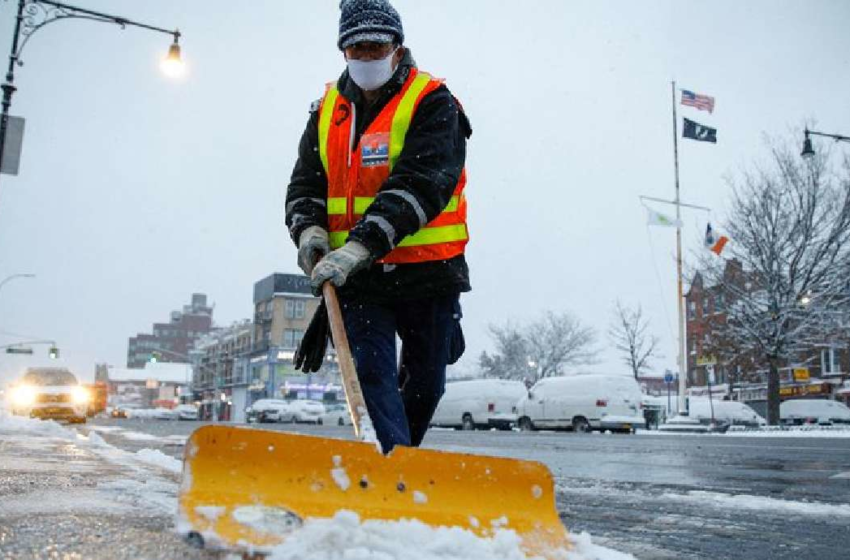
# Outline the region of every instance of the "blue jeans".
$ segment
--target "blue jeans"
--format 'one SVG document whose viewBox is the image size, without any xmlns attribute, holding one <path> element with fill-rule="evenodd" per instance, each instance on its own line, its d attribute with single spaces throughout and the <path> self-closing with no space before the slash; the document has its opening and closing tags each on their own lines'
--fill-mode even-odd
<svg viewBox="0 0 850 560">
<path fill-rule="evenodd" d="M 384 452 L 389 453 L 395 445 L 420 446 L 445 387 L 445 373 L 450 354 L 452 338 L 459 326 L 460 313 L 459 293 L 427 299 L 389 304 L 364 303 L 351 298 L 340 300 L 346 331 L 370 417 Z M 402 340 L 400 367 L 397 360 L 396 335 Z"/>
</svg>

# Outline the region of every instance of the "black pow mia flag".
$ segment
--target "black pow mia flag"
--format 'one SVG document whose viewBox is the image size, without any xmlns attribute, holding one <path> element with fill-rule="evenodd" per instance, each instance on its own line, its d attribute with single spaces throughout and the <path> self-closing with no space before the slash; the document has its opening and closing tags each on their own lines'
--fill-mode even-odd
<svg viewBox="0 0 850 560">
<path fill-rule="evenodd" d="M 683 137 L 692 139 L 698 141 L 717 143 L 717 129 L 702 125 L 687 118 L 683 118 L 684 123 L 683 130 Z"/>
</svg>

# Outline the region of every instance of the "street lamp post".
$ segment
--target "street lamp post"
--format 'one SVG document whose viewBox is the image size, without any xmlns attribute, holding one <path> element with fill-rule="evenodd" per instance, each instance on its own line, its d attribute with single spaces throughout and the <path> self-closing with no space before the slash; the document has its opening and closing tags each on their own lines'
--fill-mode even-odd
<svg viewBox="0 0 850 560">
<path fill-rule="evenodd" d="M 805 136 L 803 147 L 801 154 L 802 157 L 808 159 L 815 155 L 810 135 L 820 136 L 830 138 L 837 142 L 841 141 L 850 142 L 850 137 L 836 134 L 825 133 L 816 131 L 813 131 L 806 128 L 804 132 Z"/>
<path fill-rule="evenodd" d="M 35 278 L 35 274 L 27 273 L 18 273 L 20 274 L 15 274 L 8 276 L 1 281 L 0 282 L 0 289 L 7 283 L 12 280 L 18 278 Z"/>
<path fill-rule="evenodd" d="M 170 75 L 174 75 L 178 67 L 182 67 L 179 41 L 181 34 L 179 30 L 170 30 L 138 22 L 119 16 L 112 15 L 50 0 L 18 0 L 18 7 L 8 67 L 4 83 L 0 87 L 3 91 L 2 104 L 2 116 L 0 116 L 0 173 L 5 162 L 5 153 L 7 133 L 9 125 L 9 111 L 13 94 L 17 89 L 14 83 L 15 65 L 22 66 L 21 55 L 28 42 L 35 32 L 53 22 L 71 19 L 81 19 L 119 25 L 122 29 L 130 26 L 170 35 L 174 38 L 163 63 L 163 70 Z"/>
</svg>

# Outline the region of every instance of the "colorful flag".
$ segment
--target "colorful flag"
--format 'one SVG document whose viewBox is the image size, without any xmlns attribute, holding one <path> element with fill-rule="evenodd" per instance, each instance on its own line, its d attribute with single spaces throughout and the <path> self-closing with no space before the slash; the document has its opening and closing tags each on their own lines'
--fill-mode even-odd
<svg viewBox="0 0 850 560">
<path fill-rule="evenodd" d="M 719 256 L 722 252 L 729 240 L 727 236 L 716 234 L 713 229 L 710 223 L 708 223 L 705 236 L 705 247 Z"/>
<path fill-rule="evenodd" d="M 681 105 L 694 107 L 700 110 L 706 110 L 710 113 L 713 113 L 715 101 L 713 97 L 705 95 L 697 94 L 688 90 L 682 90 Z"/>
<path fill-rule="evenodd" d="M 670 217 L 646 207 L 647 213 L 647 224 L 652 226 L 675 227 L 682 227 L 682 223 L 681 221 Z"/>
<path fill-rule="evenodd" d="M 717 143 L 717 130 L 714 128 L 708 127 L 686 118 L 683 118 L 684 122 L 683 131 L 683 137 L 693 139 L 697 141 Z"/>
</svg>

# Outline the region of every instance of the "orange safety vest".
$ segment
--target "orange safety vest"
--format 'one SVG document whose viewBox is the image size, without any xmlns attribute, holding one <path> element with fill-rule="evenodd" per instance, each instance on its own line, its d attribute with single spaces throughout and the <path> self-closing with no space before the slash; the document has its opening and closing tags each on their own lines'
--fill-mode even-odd
<svg viewBox="0 0 850 560">
<path fill-rule="evenodd" d="M 440 86 L 443 82 L 413 68 L 403 87 L 387 104 L 362 135 L 357 146 L 353 145 L 356 122 L 355 106 L 341 94 L 334 83 L 329 84 L 319 110 L 319 146 L 320 156 L 328 181 L 327 208 L 331 249 L 336 249 L 344 244 L 350 231 L 367 210 L 390 175 L 404 147 L 405 138 L 414 114 L 422 98 Z M 416 232 L 403 238 L 392 251 L 377 262 L 390 264 L 415 263 L 447 259 L 463 254 L 469 237 L 466 222 L 467 207 L 464 193 L 466 173 L 464 168 L 447 207 L 433 220 Z"/>
</svg>

